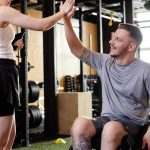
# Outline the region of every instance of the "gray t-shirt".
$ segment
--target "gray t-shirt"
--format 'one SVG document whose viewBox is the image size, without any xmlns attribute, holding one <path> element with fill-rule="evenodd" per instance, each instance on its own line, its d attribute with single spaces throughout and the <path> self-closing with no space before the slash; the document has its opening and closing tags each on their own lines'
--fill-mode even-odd
<svg viewBox="0 0 150 150">
<path fill-rule="evenodd" d="M 115 63 L 115 59 L 108 54 L 102 54 L 88 50 L 84 50 L 84 52 L 80 59 L 84 62 L 97 70 L 97 72 L 101 79 L 102 87 L 102 111 L 101 115 L 106 116 L 114 116 L 120 118 L 125 117 L 129 118 L 135 122 L 135 123 L 142 124 L 148 119 L 149 107 L 150 84 L 150 64 L 149 64 L 138 59 L 136 59 L 131 63 L 127 65 L 120 65 Z"/>
</svg>

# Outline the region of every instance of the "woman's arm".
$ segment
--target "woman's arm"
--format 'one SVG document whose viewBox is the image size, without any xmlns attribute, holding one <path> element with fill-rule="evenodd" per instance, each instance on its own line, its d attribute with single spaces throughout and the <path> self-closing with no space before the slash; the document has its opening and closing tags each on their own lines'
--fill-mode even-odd
<svg viewBox="0 0 150 150">
<path fill-rule="evenodd" d="M 21 13 L 13 8 L 6 6 L 1 6 L 0 9 L 0 21 L 5 22 L 7 22 L 20 27 L 33 30 L 41 31 L 45 31 L 51 28 L 62 18 L 73 8 L 74 4 L 74 0 L 66 0 L 64 4 L 60 4 L 62 5 L 61 7 L 62 9 L 60 11 L 53 15 L 45 18 L 39 19 L 31 17 Z"/>
</svg>

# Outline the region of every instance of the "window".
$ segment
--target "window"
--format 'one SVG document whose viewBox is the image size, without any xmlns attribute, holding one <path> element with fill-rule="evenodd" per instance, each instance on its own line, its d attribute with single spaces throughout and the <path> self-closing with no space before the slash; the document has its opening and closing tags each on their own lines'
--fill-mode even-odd
<svg viewBox="0 0 150 150">
<path fill-rule="evenodd" d="M 143 42 L 141 44 L 139 53 L 139 57 L 140 59 L 149 63 L 150 63 L 150 39 L 149 41 L 150 37 L 150 19 L 149 21 L 150 12 L 146 12 L 142 13 L 138 13 L 137 16 L 137 20 L 138 24 L 141 29 L 143 36 Z"/>
</svg>

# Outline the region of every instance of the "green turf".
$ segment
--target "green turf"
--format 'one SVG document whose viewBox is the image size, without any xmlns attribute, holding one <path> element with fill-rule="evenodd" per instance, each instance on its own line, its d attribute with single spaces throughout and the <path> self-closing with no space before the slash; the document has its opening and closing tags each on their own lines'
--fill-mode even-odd
<svg viewBox="0 0 150 150">
<path fill-rule="evenodd" d="M 42 142 L 34 143 L 30 143 L 32 144 L 28 147 L 14 148 L 12 149 L 15 150 L 68 150 L 71 144 L 71 138 L 63 138 L 66 142 L 66 144 L 55 144 L 54 142 L 55 140 Z"/>
</svg>

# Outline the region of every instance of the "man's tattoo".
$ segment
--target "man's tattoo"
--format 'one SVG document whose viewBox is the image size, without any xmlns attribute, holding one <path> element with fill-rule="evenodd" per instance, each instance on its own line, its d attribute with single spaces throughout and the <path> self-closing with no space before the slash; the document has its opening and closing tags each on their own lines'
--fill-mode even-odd
<svg viewBox="0 0 150 150">
<path fill-rule="evenodd" d="M 81 138 L 80 139 L 78 144 L 75 143 L 73 139 L 73 150 L 91 150 L 91 144 L 90 137 L 86 136 L 88 135 L 83 135 L 79 137 Z"/>
</svg>

